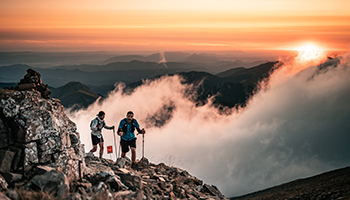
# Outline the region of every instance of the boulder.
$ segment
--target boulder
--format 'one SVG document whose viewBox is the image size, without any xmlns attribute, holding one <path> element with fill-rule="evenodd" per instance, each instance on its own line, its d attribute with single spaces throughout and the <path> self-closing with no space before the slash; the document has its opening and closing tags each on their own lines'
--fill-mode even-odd
<svg viewBox="0 0 350 200">
<path fill-rule="evenodd" d="M 34 174 L 39 175 L 40 175 L 44 174 L 53 170 L 55 170 L 54 168 L 47 166 L 40 165 L 36 166 L 36 168 L 34 172 Z"/>
<path fill-rule="evenodd" d="M 23 173 L 28 173 L 37 165 L 49 165 L 55 169 L 65 174 L 69 179 L 76 180 L 81 178 L 85 170 L 85 163 L 83 157 L 84 148 L 80 141 L 80 136 L 76 129 L 76 125 L 65 115 L 63 106 L 56 100 L 48 99 L 44 99 L 38 91 L 27 91 L 5 90 L 0 90 L 0 147 L 6 148 L 14 153 L 12 165 L 9 170 L 8 164 L 5 164 L 6 158 L 10 159 L 9 154 L 2 158 L 0 154 L 0 171 L 2 166 L 4 170 Z M 8 138 L 8 141 L 5 140 L 1 141 L 1 137 Z"/>
<path fill-rule="evenodd" d="M 17 171 L 19 165 L 21 161 L 22 150 L 21 149 L 14 146 L 9 146 L 9 148 L 8 149 L 13 152 L 15 153 L 14 156 L 14 158 L 12 162 L 12 167 L 10 168 L 14 171 Z"/>
<path fill-rule="evenodd" d="M 201 192 L 209 193 L 215 196 L 218 196 L 220 198 L 224 198 L 224 195 L 220 192 L 216 186 L 211 186 L 207 184 L 204 184 L 202 188 Z"/>
<path fill-rule="evenodd" d="M 64 174 L 55 170 L 52 170 L 41 175 L 37 175 L 33 177 L 33 178 L 30 182 L 30 186 L 34 189 L 38 189 L 45 192 L 52 194 L 56 196 L 61 196 L 61 197 L 65 195 L 69 192 L 69 184 L 68 180 Z"/>
<path fill-rule="evenodd" d="M 23 175 L 21 174 L 13 173 L 9 172 L 5 172 L 4 174 L 3 172 L 3 176 L 8 184 L 12 185 L 16 182 L 20 181 L 23 177 Z"/>
<path fill-rule="evenodd" d="M 3 200 L 12 200 L 10 198 L 5 195 L 5 194 L 0 192 L 0 199 Z"/>
<path fill-rule="evenodd" d="M 118 166 L 116 167 L 123 168 L 125 167 L 126 160 L 123 158 L 117 158 L 116 164 Z"/>
<path fill-rule="evenodd" d="M 27 172 L 32 169 L 34 165 L 39 163 L 38 155 L 37 144 L 36 142 L 32 142 L 25 145 L 24 154 L 24 171 Z"/>
<path fill-rule="evenodd" d="M 8 131 L 7 125 L 6 127 L 4 120 L 3 122 L 1 115 L 2 117 L 2 113 L 0 111 L 0 148 L 5 148 L 9 146 L 9 138 L 8 140 L 9 136 Z"/>
<path fill-rule="evenodd" d="M 0 150 L 0 171 L 3 172 L 10 172 L 13 159 L 13 158 L 15 154 L 15 153 L 10 151 L 4 150 Z"/>
<path fill-rule="evenodd" d="M 141 170 L 148 167 L 149 163 L 148 159 L 144 157 L 138 162 L 137 162 L 135 167 L 137 170 Z"/>
<path fill-rule="evenodd" d="M 137 174 L 132 172 L 125 173 L 121 172 L 117 172 L 116 175 L 118 175 L 123 183 L 130 189 L 134 191 L 136 191 L 141 190 L 142 186 L 141 178 L 140 175 Z"/>
<path fill-rule="evenodd" d="M 0 188 L 3 189 L 7 189 L 8 188 L 8 184 L 4 177 L 0 174 Z"/>
</svg>

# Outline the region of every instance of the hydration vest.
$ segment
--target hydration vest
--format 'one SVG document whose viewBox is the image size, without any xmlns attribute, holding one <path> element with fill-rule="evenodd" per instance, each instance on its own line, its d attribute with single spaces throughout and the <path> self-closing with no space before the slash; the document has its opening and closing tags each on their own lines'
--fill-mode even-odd
<svg viewBox="0 0 350 200">
<path fill-rule="evenodd" d="M 105 125 L 104 121 L 100 122 L 100 120 L 96 118 L 92 120 L 90 124 L 90 128 L 91 127 L 94 120 L 97 120 L 97 123 L 96 128 L 99 130 L 101 130 Z M 101 125 L 101 129 L 98 129 L 98 126 Z"/>
<path fill-rule="evenodd" d="M 128 119 L 124 118 L 124 124 L 122 129 L 124 133 L 127 133 L 127 127 L 128 125 L 127 120 Z M 131 126 L 131 132 L 133 133 L 135 131 L 135 127 L 134 122 L 135 119 L 132 119 Z"/>
</svg>

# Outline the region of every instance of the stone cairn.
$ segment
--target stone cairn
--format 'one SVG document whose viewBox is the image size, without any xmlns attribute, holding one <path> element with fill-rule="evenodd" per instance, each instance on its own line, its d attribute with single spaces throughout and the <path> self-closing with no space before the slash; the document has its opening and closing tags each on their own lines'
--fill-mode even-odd
<svg viewBox="0 0 350 200">
<path fill-rule="evenodd" d="M 42 97 L 49 100 L 51 92 L 48 88 L 48 84 L 45 85 L 42 83 L 41 74 L 32 69 L 28 69 L 26 74 L 23 79 L 21 79 L 17 86 L 13 88 L 14 87 L 8 87 L 4 89 L 12 89 L 20 91 L 35 91 L 35 90 L 40 92 Z"/>
<path fill-rule="evenodd" d="M 64 114 L 64 108 L 58 99 L 49 98 L 49 90 L 42 90 L 41 75 L 33 70 L 28 70 L 24 78 L 17 87 L 0 90 L 0 199 L 32 199 L 26 191 L 43 192 L 59 199 L 141 199 L 226 199 L 216 186 L 206 184 L 202 181 L 191 175 L 186 171 L 175 167 L 168 166 L 162 163 L 157 165 L 150 163 L 145 157 L 138 161 L 135 168 L 131 169 L 130 160 L 119 158 L 116 162 L 106 159 L 99 159 L 93 155 L 84 156 L 84 147 L 80 140 L 80 136 L 74 123 Z"/>
</svg>

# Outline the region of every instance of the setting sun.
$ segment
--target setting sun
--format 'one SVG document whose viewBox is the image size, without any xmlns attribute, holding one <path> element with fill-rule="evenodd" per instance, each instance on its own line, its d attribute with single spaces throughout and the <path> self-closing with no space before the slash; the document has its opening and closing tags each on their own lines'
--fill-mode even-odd
<svg viewBox="0 0 350 200">
<path fill-rule="evenodd" d="M 308 44 L 295 48 L 296 51 L 298 51 L 298 57 L 302 60 L 309 61 L 319 59 L 324 51 L 325 50 L 315 45 L 311 44 Z"/>
</svg>

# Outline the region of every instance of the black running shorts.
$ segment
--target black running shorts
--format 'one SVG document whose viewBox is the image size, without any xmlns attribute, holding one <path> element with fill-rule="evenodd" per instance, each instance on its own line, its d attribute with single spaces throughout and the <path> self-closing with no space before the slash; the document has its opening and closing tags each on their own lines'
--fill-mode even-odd
<svg viewBox="0 0 350 200">
<path fill-rule="evenodd" d="M 121 140 L 120 144 L 121 142 L 122 151 L 123 153 L 127 153 L 129 151 L 129 147 L 132 148 L 132 147 L 136 148 L 136 138 L 133 139 L 129 141 L 128 141 L 121 139 Z"/>
<path fill-rule="evenodd" d="M 101 142 L 105 142 L 104 141 L 102 134 L 100 138 L 99 138 L 96 136 L 92 134 L 91 133 L 91 138 L 93 146 L 94 145 L 96 145 Z"/>
</svg>

